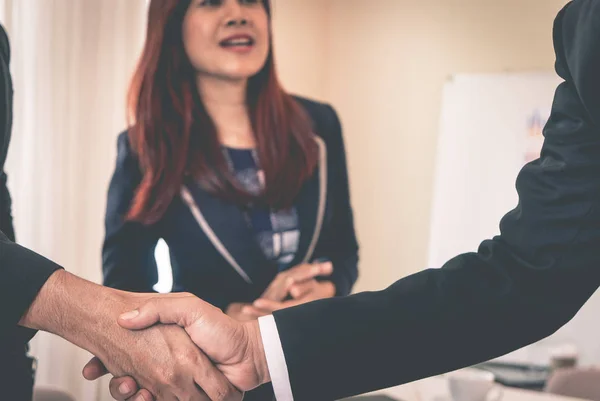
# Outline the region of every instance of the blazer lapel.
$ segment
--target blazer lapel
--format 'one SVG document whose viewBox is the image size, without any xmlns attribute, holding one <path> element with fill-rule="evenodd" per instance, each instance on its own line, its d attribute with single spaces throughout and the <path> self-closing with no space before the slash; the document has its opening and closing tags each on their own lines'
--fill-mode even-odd
<svg viewBox="0 0 600 401">
<path fill-rule="evenodd" d="M 216 249 L 238 274 L 249 284 L 257 284 L 269 269 L 269 263 L 258 245 L 242 211 L 236 205 L 225 202 L 211 195 L 196 185 L 184 185 L 181 190 L 181 197 L 190 210 L 197 223 Z"/>
<path fill-rule="evenodd" d="M 311 179 L 306 182 L 298 197 L 296 204 L 299 220 L 300 236 L 297 253 L 292 264 L 294 265 L 310 262 L 321 232 L 324 216 L 327 197 L 327 150 L 324 141 L 319 137 L 315 135 L 319 150 L 319 161 L 316 173 Z"/>
</svg>

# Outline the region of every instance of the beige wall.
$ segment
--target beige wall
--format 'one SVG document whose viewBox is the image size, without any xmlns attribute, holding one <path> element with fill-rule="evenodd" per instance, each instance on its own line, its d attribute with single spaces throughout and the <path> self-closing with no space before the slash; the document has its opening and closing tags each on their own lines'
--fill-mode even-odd
<svg viewBox="0 0 600 401">
<path fill-rule="evenodd" d="M 337 108 L 343 123 L 349 160 L 352 195 L 361 250 L 361 277 L 355 290 L 367 290 L 383 288 L 397 279 L 426 267 L 435 152 L 442 89 L 446 79 L 454 73 L 549 70 L 553 68 L 552 21 L 566 0 L 432 0 L 428 1 L 398 0 L 278 0 L 276 5 L 275 42 L 283 82 L 292 91 L 328 101 Z"/>
<path fill-rule="evenodd" d="M 331 2 L 327 0 L 275 0 L 273 5 L 275 18 L 273 23 L 275 52 L 280 78 L 286 88 L 296 94 L 318 99 L 326 99 L 325 86 L 327 71 L 327 64 L 329 17 L 328 11 Z"/>
</svg>

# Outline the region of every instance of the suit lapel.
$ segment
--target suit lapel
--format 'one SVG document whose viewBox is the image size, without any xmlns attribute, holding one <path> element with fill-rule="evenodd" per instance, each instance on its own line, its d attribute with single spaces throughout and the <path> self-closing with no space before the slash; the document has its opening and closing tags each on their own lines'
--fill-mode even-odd
<svg viewBox="0 0 600 401">
<path fill-rule="evenodd" d="M 327 195 L 327 152 L 325 144 L 320 137 L 315 136 L 319 150 L 319 161 L 316 172 L 311 179 L 306 182 L 298 197 L 296 204 L 299 220 L 300 236 L 297 253 L 292 265 L 310 262 L 321 231 L 325 210 Z"/>
<path fill-rule="evenodd" d="M 269 263 L 260 249 L 242 211 L 236 205 L 225 202 L 211 195 L 196 185 L 183 185 L 181 192 L 181 197 L 188 207 L 197 223 L 216 249 L 239 275 L 249 284 L 256 284 L 264 273 L 258 270 L 268 270 Z"/>
</svg>

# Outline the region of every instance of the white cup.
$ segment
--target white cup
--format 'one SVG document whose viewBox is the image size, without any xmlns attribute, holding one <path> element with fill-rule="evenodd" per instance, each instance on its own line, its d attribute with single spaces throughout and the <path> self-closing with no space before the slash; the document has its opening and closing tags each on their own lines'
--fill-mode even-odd
<svg viewBox="0 0 600 401">
<path fill-rule="evenodd" d="M 477 369 L 469 368 L 447 374 L 449 390 L 454 401 L 499 401 L 502 396 L 502 390 L 501 386 L 497 385 L 494 380 L 494 375 L 490 372 Z"/>
<path fill-rule="evenodd" d="M 576 346 L 572 344 L 563 344 L 563 345 L 550 349 L 550 364 L 553 369 L 567 368 L 571 368 L 577 366 L 578 356 L 578 351 Z"/>
</svg>

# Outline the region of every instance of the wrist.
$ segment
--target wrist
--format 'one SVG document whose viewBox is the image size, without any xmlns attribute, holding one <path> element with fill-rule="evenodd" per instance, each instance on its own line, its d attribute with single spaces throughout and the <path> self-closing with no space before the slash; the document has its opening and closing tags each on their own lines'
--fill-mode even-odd
<svg viewBox="0 0 600 401">
<path fill-rule="evenodd" d="M 270 382 L 271 379 L 261 335 L 258 320 L 254 320 L 244 324 L 248 345 L 251 351 L 252 361 L 253 361 L 260 385 Z"/>
</svg>

